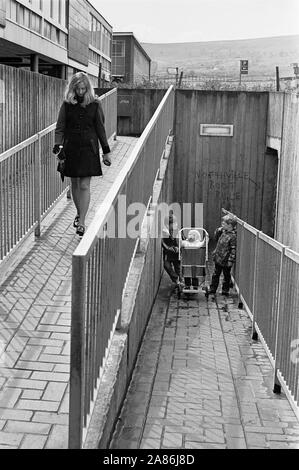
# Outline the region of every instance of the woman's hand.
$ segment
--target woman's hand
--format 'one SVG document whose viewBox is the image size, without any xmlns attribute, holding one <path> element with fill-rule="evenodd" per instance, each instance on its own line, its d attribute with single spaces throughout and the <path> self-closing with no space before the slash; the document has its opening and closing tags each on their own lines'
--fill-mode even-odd
<svg viewBox="0 0 299 470">
<path fill-rule="evenodd" d="M 60 152 L 63 147 L 62 145 L 55 144 L 52 150 L 52 152 L 56 155 Z"/>
<path fill-rule="evenodd" d="M 106 166 L 110 166 L 111 164 L 110 154 L 108 152 L 107 154 L 103 154 L 103 162 Z"/>
</svg>

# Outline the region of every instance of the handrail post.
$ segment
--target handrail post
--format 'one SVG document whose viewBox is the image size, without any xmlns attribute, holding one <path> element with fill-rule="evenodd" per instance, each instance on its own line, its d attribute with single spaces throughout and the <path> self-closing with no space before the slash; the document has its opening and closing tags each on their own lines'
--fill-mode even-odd
<svg viewBox="0 0 299 470">
<path fill-rule="evenodd" d="M 285 260 L 285 251 L 286 247 L 284 245 L 282 248 L 280 262 L 279 280 L 278 289 L 278 301 L 277 303 L 278 307 L 276 325 L 275 349 L 274 366 L 274 379 L 273 392 L 279 394 L 281 393 L 281 386 L 280 382 L 278 378 L 278 372 L 280 364 L 278 352 L 279 328 L 280 314 L 282 310 L 282 284 L 284 281 L 283 273 Z"/>
<path fill-rule="evenodd" d="M 260 232 L 258 231 L 256 235 L 255 246 L 254 268 L 253 290 L 252 311 L 253 318 L 252 321 L 252 339 L 254 340 L 258 340 L 258 336 L 255 325 L 256 323 L 256 314 L 257 292 L 257 280 L 258 262 L 259 244 Z"/>
<path fill-rule="evenodd" d="M 86 261 L 85 257 L 77 256 L 73 255 L 72 264 L 72 293 L 71 316 L 71 350 L 70 355 L 71 359 L 70 380 L 69 422 L 69 449 L 80 449 L 82 445 L 84 412 L 83 414 L 84 392 L 84 327 L 85 323 L 84 314 L 86 286 Z"/>
<path fill-rule="evenodd" d="M 40 238 L 41 230 L 41 213 L 42 209 L 41 192 L 41 134 L 39 131 L 38 135 L 37 146 L 37 160 L 34 166 L 34 189 L 35 193 L 34 202 L 35 220 L 37 223 L 35 230 L 35 236 Z"/>
<path fill-rule="evenodd" d="M 241 280 L 243 280 L 243 274 L 241 265 L 239 260 L 239 283 L 238 303 L 238 308 L 241 309 L 243 308 L 243 303 L 241 300 L 241 284 L 242 284 Z M 241 228 L 240 247 L 239 254 L 241 254 L 241 250 L 243 250 L 244 242 L 244 223 L 242 220 L 240 223 Z"/>
</svg>

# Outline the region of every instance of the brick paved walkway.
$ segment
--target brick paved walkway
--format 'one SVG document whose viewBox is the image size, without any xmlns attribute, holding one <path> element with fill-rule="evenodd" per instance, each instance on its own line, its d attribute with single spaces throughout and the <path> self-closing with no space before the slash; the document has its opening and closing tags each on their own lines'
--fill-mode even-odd
<svg viewBox="0 0 299 470">
<path fill-rule="evenodd" d="M 39 240 L 27 242 L 27 250 L 23 248 L 11 259 L 10 270 L 7 277 L 0 287 L 0 449 L 5 448 L 47 448 L 51 449 L 67 448 L 68 436 L 68 392 L 70 349 L 71 277 L 71 256 L 79 241 L 72 225 L 75 214 L 75 210 L 72 202 L 64 198 L 51 212 L 42 223 L 42 234 Z M 112 147 L 113 164 L 109 169 L 103 165 L 103 178 L 92 178 L 92 198 L 87 220 L 88 224 L 131 152 L 138 138 L 119 137 Z"/>
<path fill-rule="evenodd" d="M 129 390 L 112 443 L 110 448 L 183 449 L 262 449 L 299 449 L 299 423 L 294 412 L 285 396 L 272 394 L 273 370 L 261 343 L 251 340 L 251 322 L 245 311 L 237 308 L 238 304 L 236 295 L 225 301 L 221 295 L 217 296 L 217 303 L 210 298 L 208 303 L 202 293 L 192 298 L 178 300 L 171 290 L 169 279 L 164 275 L 159 295 L 149 322 L 136 365 Z"/>
</svg>

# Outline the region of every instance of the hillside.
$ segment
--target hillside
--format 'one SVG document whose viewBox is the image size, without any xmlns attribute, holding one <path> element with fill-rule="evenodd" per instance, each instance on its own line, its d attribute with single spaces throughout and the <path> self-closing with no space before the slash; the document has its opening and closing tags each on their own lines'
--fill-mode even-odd
<svg viewBox="0 0 299 470">
<path fill-rule="evenodd" d="M 180 70 L 184 70 L 184 74 L 192 73 L 219 76 L 227 75 L 235 77 L 239 75 L 239 59 L 245 59 L 249 60 L 249 76 L 275 76 L 275 67 L 279 65 L 280 76 L 293 76 L 293 68 L 289 65 L 294 62 L 299 62 L 299 35 L 294 35 L 290 36 L 286 36 L 240 40 L 217 41 L 207 42 L 173 43 L 156 44 L 152 43 L 142 43 L 142 46 L 152 59 L 152 74 L 162 74 L 167 73 L 167 67 L 179 67 Z"/>
</svg>

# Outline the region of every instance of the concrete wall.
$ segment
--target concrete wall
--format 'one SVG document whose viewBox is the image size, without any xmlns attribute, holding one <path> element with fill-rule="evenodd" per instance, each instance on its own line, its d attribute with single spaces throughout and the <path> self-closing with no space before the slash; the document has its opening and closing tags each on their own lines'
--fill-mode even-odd
<svg viewBox="0 0 299 470">
<path fill-rule="evenodd" d="M 107 363 L 98 393 L 84 446 L 85 449 L 107 449 L 133 372 L 139 348 L 150 316 L 152 307 L 159 287 L 162 270 L 162 260 L 161 239 L 154 237 L 156 216 L 155 204 L 162 202 L 171 202 L 172 196 L 173 146 L 171 140 L 167 145 L 166 157 L 161 161 L 160 174 L 153 188 L 153 206 L 146 216 L 145 224 L 148 228 L 148 235 L 141 240 L 130 271 L 121 312 L 121 326 L 114 335 Z"/>
<path fill-rule="evenodd" d="M 141 135 L 146 126 L 153 115 L 166 92 L 166 90 L 152 89 L 134 89 L 118 88 L 118 128 L 117 135 Z"/>
</svg>

